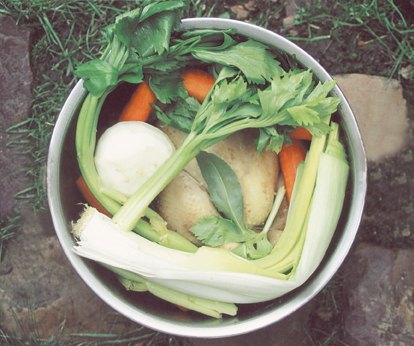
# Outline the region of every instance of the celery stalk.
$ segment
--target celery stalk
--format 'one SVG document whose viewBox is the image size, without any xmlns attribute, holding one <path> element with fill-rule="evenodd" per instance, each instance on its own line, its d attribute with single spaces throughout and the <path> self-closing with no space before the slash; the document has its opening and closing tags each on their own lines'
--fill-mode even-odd
<svg viewBox="0 0 414 346">
<path fill-rule="evenodd" d="M 141 292 L 148 291 L 154 295 L 166 301 L 215 318 L 221 318 L 223 314 L 235 316 L 237 312 L 237 308 L 235 304 L 221 302 L 189 295 L 157 284 L 143 278 L 138 275 L 125 270 L 105 265 L 103 265 L 118 275 L 118 279 L 125 288 L 129 290 Z"/>
<path fill-rule="evenodd" d="M 147 208 L 154 199 L 167 185 L 199 152 L 205 148 L 199 144 L 202 142 L 203 137 L 197 137 L 195 133 L 190 133 L 182 144 L 146 182 L 136 191 L 113 217 L 113 222 L 117 223 L 119 227 L 125 231 L 130 231 L 145 214 Z"/>
</svg>

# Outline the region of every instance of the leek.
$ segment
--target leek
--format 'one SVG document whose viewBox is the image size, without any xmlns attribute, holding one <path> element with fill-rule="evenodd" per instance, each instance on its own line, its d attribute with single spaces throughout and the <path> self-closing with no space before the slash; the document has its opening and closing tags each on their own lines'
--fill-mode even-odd
<svg viewBox="0 0 414 346">
<path fill-rule="evenodd" d="M 200 247 L 194 254 L 160 246 L 132 232 L 124 232 L 109 218 L 92 207 L 87 207 L 78 222 L 74 225 L 73 234 L 79 239 L 78 246 L 74 249 L 76 253 L 88 258 L 100 261 L 99 257 L 106 257 L 106 263 L 116 266 L 120 265 L 126 263 L 128 268 L 140 275 L 151 277 L 162 277 L 170 275 L 169 270 L 174 269 L 178 271 L 219 271 L 240 272 L 272 277 L 278 277 L 278 275 L 263 269 L 244 259 L 220 248 Z"/>
<path fill-rule="evenodd" d="M 329 245 L 341 214 L 349 173 L 349 167 L 344 149 L 338 138 L 339 130 L 338 124 L 333 122 L 331 125 L 332 130 L 329 136 L 327 147 L 324 152 L 320 154 L 317 179 L 308 223 L 306 239 L 306 246 L 301 255 L 301 262 L 295 274 L 299 277 L 303 275 L 303 271 L 313 272 L 321 261 Z"/>
<path fill-rule="evenodd" d="M 311 202 L 317 174 L 318 170 L 319 157 L 325 148 L 326 136 L 312 138 L 310 149 L 307 154 L 303 169 L 303 173 L 301 173 L 295 183 L 295 192 L 294 197 L 291 202 L 291 206 L 284 231 L 270 255 L 255 261 L 257 265 L 280 272 L 286 272 L 291 270 L 296 257 L 300 255 L 303 245 L 304 231 L 306 228 L 306 223 L 309 206 Z M 324 121 L 329 123 L 329 118 L 325 118 Z"/>
</svg>

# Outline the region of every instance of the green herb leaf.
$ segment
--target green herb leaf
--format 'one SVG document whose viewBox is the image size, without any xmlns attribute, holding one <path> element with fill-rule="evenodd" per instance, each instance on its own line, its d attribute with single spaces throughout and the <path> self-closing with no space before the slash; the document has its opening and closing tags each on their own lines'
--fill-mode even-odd
<svg viewBox="0 0 414 346">
<path fill-rule="evenodd" d="M 124 65 L 120 74 L 120 76 L 119 80 L 121 81 L 125 81 L 131 83 L 136 83 L 134 84 L 141 83 L 143 80 L 143 74 L 142 67 L 140 64 L 132 63 L 127 63 L 129 64 L 124 64 Z"/>
<path fill-rule="evenodd" d="M 180 17 L 174 12 L 163 12 L 155 14 L 144 21 L 138 24 L 135 30 L 134 35 L 131 39 L 131 43 L 141 57 L 149 56 L 155 53 L 162 54 L 166 49 L 168 51 L 172 28 L 176 27 L 177 21 Z"/>
<path fill-rule="evenodd" d="M 128 47 L 132 45 L 141 56 L 146 56 L 158 52 L 160 55 L 164 50 L 168 50 L 171 31 L 178 29 L 180 20 L 176 10 L 187 7 L 186 1 L 153 1 L 144 6 L 120 15 L 116 18 L 115 31 L 120 40 Z"/>
<path fill-rule="evenodd" d="M 198 221 L 190 230 L 203 244 L 215 247 L 225 244 L 235 242 L 243 242 L 249 240 L 242 232 L 241 234 L 239 230 L 233 221 L 216 215 L 212 215 L 210 216 L 206 216 Z"/>
<path fill-rule="evenodd" d="M 228 218 L 234 221 L 241 231 L 244 227 L 244 210 L 243 197 L 241 185 L 235 173 L 229 165 L 225 161 L 214 154 L 203 151 L 198 154 L 196 158 L 204 179 L 208 186 L 211 199 L 217 209 L 221 212 Z"/>
<path fill-rule="evenodd" d="M 241 185 L 236 174 L 230 166 L 221 158 L 214 154 L 201 151 L 196 157 L 197 161 L 202 173 L 204 179 L 208 186 L 210 196 L 213 203 L 220 212 L 224 214 L 224 216 L 233 221 L 240 233 L 245 235 L 249 238 L 256 235 L 256 233 L 246 227 L 244 223 L 244 206 L 243 195 Z"/>
<path fill-rule="evenodd" d="M 257 153 L 260 154 L 266 147 L 268 143 L 271 136 L 268 131 L 267 132 L 265 128 L 260 128 L 260 131 L 259 138 L 255 140 L 255 142 L 257 149 Z"/>
</svg>

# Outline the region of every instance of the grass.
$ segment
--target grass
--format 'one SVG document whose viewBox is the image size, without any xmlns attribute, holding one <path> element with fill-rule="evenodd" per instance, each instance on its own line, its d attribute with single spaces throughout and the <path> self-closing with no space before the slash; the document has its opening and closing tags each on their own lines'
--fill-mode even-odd
<svg viewBox="0 0 414 346">
<path fill-rule="evenodd" d="M 136 1 L 117 0 L 80 1 L 76 0 L 4 0 L 0 5 L 0 14 L 14 17 L 19 25 L 33 30 L 31 53 L 32 70 L 34 74 L 33 89 L 33 104 L 29 118 L 23 123 L 17 124 L 7 131 L 16 137 L 12 144 L 17 150 L 30 159 L 26 174 L 31 178 L 31 186 L 17 195 L 20 200 L 28 201 L 36 212 L 48 207 L 44 185 L 44 169 L 47 157 L 48 145 L 56 118 L 67 96 L 77 81 L 72 72 L 79 63 L 101 56 L 104 43 L 98 30 L 113 21 L 115 16 L 136 6 Z M 348 73 L 359 73 L 372 74 L 399 79 L 403 86 L 408 105 L 414 104 L 414 19 L 408 10 L 404 12 L 404 1 L 350 0 L 341 1 L 319 0 L 308 2 L 298 10 L 293 24 L 284 26 L 283 22 L 285 5 L 284 1 L 256 0 L 255 7 L 248 7 L 246 20 L 285 36 L 310 52 L 331 74 Z M 410 146 L 401 156 L 370 167 L 367 213 L 372 214 L 379 208 L 384 211 L 383 218 L 366 223 L 361 240 L 388 246 L 414 246 L 414 237 L 401 236 L 405 230 L 414 228 L 413 205 L 406 205 L 406 200 L 413 201 L 413 188 L 405 188 L 397 182 L 413 176 L 414 172 L 410 158 L 414 149 Z M 342 345 L 341 315 L 344 299 L 341 283 L 342 277 L 337 277 L 315 299 L 318 308 L 327 308 L 332 315 L 328 325 L 314 323 L 309 330 L 310 343 L 314 345 Z M 230 18 L 238 18 L 232 6 L 244 4 L 248 1 L 191 0 L 190 17 L 212 16 Z M 1 251 L 19 227 L 20 215 L 7 215 L 0 223 L 0 260 Z M 186 340 L 158 333 L 149 339 L 148 345 L 188 345 Z M 77 341 L 69 345 L 119 343 L 108 337 L 104 342 L 99 335 L 82 335 L 86 342 Z M 61 345 L 58 331 L 48 340 L 40 340 L 36 334 L 25 336 L 41 345 Z M 24 345 L 23 339 L 0 334 L 0 340 L 7 345 Z M 385 184 L 392 177 L 389 191 L 376 191 L 371 187 L 378 183 Z M 414 113 L 410 110 L 409 118 L 414 120 Z M 395 203 L 387 203 L 391 196 Z"/>
<path fill-rule="evenodd" d="M 3 248 L 7 241 L 13 237 L 15 232 L 20 226 L 21 216 L 19 212 L 15 212 L 15 216 L 11 217 L 12 216 L 6 216 L 5 220 L 0 220 L 0 267 L 1 265 L 1 260 L 2 256 Z M 1 288 L 0 286 L 0 290 L 1 292 Z"/>
<path fill-rule="evenodd" d="M 409 12 L 402 12 L 402 8 L 395 5 L 392 0 L 381 1 L 373 0 L 367 1 L 349 0 L 338 2 L 317 0 L 310 6 L 301 8 L 298 12 L 294 26 L 299 30 L 299 35 L 291 38 L 292 40 L 309 41 L 322 37 L 327 39 L 338 48 L 341 54 L 334 62 L 337 67 L 342 66 L 340 73 L 363 69 L 370 74 L 385 74 L 391 78 L 400 78 L 405 68 L 412 66 L 414 59 L 414 43 L 413 38 L 414 28 L 412 15 L 408 16 Z M 364 62 L 364 55 L 372 53 L 374 50 L 378 56 L 375 62 L 381 63 L 374 67 L 369 68 L 368 61 Z M 327 69 L 333 64 L 328 62 Z"/>
</svg>

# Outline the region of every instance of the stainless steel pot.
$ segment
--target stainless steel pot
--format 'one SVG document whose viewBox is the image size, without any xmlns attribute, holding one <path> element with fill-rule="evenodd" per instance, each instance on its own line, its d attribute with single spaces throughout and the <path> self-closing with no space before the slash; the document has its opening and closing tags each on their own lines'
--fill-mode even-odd
<svg viewBox="0 0 414 346">
<path fill-rule="evenodd" d="M 123 315 L 140 324 L 165 333 L 191 337 L 217 338 L 247 333 L 277 322 L 298 309 L 313 298 L 329 281 L 336 272 L 346 257 L 355 239 L 362 215 L 366 192 L 366 157 L 357 123 L 348 102 L 337 86 L 330 95 L 338 97 L 342 100 L 337 116 L 344 132 L 344 141 L 348 152 L 351 168 L 344 210 L 333 240 L 323 261 L 318 269 L 304 285 L 283 297 L 264 303 L 239 306 L 238 317 L 226 317 L 220 320 L 183 312 L 144 293 L 128 293 L 101 267 L 72 253 L 74 240 L 71 234 L 70 222 L 78 218 L 79 206 L 79 198 L 75 186 L 75 180 L 79 176 L 74 145 L 74 129 L 79 108 L 85 92 L 81 80 L 69 95 L 61 111 L 55 126 L 50 145 L 47 173 L 47 183 L 49 203 L 56 232 L 64 251 L 74 268 L 89 287 L 106 303 Z M 332 78 L 315 59 L 290 41 L 272 32 L 257 26 L 239 21 L 215 18 L 195 18 L 183 20 L 182 29 L 187 30 L 204 28 L 215 29 L 224 29 L 235 28 L 241 34 L 291 54 L 305 67 L 310 68 L 322 82 Z"/>
</svg>

